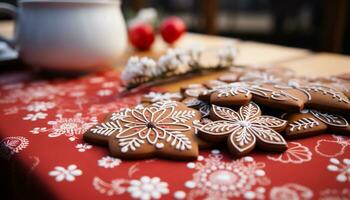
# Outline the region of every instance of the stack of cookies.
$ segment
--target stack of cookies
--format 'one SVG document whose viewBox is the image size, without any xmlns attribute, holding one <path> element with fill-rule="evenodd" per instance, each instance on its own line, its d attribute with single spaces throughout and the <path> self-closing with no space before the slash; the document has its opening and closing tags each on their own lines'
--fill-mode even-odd
<svg viewBox="0 0 350 200">
<path fill-rule="evenodd" d="M 112 155 L 120 158 L 133 159 L 160 157 L 181 160 L 193 160 L 197 158 L 199 149 L 218 147 L 226 147 L 235 158 L 246 155 L 254 149 L 270 152 L 284 152 L 288 147 L 286 140 L 305 137 L 323 133 L 327 131 L 338 134 L 350 134 L 349 118 L 350 108 L 350 81 L 340 78 L 332 77 L 312 79 L 301 77 L 296 77 L 292 71 L 279 68 L 258 69 L 254 68 L 233 68 L 225 75 L 202 84 L 192 84 L 182 88 L 178 93 L 162 93 L 152 92 L 144 96 L 141 104 L 132 109 L 126 109 L 108 116 L 104 122 L 93 127 L 83 136 L 86 141 L 99 144 L 108 145 Z"/>
</svg>

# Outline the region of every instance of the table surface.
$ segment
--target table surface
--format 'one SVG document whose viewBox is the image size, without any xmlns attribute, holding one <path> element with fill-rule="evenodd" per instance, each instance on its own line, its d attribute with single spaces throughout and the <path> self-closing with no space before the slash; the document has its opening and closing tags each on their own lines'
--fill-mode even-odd
<svg viewBox="0 0 350 200">
<path fill-rule="evenodd" d="M 254 151 L 250 156 L 240 159 L 233 159 L 224 151 L 201 151 L 198 161 L 186 163 L 155 159 L 135 161 L 123 161 L 109 157 L 107 149 L 86 144 L 81 137 L 87 126 L 103 119 L 107 113 L 136 104 L 140 99 L 140 94 L 123 98 L 118 97 L 120 86 L 118 71 L 122 68 L 104 73 L 91 74 L 77 78 L 59 79 L 44 79 L 40 81 L 30 81 L 33 71 L 15 72 L 0 72 L 0 131 L 1 145 L 11 149 L 0 154 L 8 160 L 2 172 L 6 172 L 4 186 L 13 196 L 26 197 L 35 195 L 49 199 L 81 199 L 130 198 L 132 186 L 137 189 L 139 184 L 147 179 L 142 176 L 155 177 L 153 181 L 169 189 L 161 192 L 162 198 L 171 199 L 185 195 L 189 199 L 203 198 L 222 199 L 234 197 L 264 199 L 278 199 L 293 197 L 301 199 L 341 197 L 346 200 L 350 198 L 349 182 L 350 174 L 345 171 L 350 169 L 349 156 L 350 137 L 327 134 L 289 142 L 289 150 L 282 154 L 270 154 Z M 241 65 L 247 65 L 271 67 L 285 67 L 295 70 L 297 74 L 307 76 L 319 76 L 350 72 L 350 57 L 325 53 L 314 53 L 307 50 L 213 36 L 188 33 L 174 46 L 184 48 L 196 45 L 206 48 L 215 48 L 235 42 L 239 48 L 240 53 L 235 63 Z M 166 51 L 168 47 L 158 37 L 151 51 L 136 52 L 130 48 L 117 65 L 122 66 L 130 55 L 157 57 Z M 183 85 L 196 82 L 203 82 L 215 78 L 225 72 L 218 72 L 160 86 L 163 90 L 176 91 Z M 6 32 L 11 36 L 12 22 L 0 23 L 0 33 Z M 237 188 L 224 188 L 218 193 L 215 183 L 224 184 L 228 182 Z M 47 103 L 44 107 L 34 106 L 39 102 Z"/>
</svg>

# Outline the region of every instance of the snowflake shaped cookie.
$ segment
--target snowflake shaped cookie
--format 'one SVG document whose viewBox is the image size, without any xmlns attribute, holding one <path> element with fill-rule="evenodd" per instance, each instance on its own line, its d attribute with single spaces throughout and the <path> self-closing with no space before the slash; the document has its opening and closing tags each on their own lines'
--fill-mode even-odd
<svg viewBox="0 0 350 200">
<path fill-rule="evenodd" d="M 249 153 L 257 145 L 262 149 L 268 151 L 283 151 L 287 149 L 287 143 L 279 133 L 286 127 L 286 121 L 270 116 L 261 115 L 261 111 L 257 104 L 252 102 L 241 107 L 238 112 L 228 108 L 213 105 L 210 113 L 211 117 L 214 121 L 205 125 L 199 129 L 199 136 L 209 141 L 216 142 L 227 140 L 228 147 L 231 153 L 236 156 L 243 156 Z"/>
<path fill-rule="evenodd" d="M 286 137 L 291 138 L 299 138 L 311 136 L 323 133 L 328 130 L 330 132 L 335 133 L 346 134 L 350 134 L 350 127 L 349 123 L 346 118 L 340 115 L 330 113 L 322 112 L 315 110 L 304 110 L 299 113 L 290 113 L 283 116 L 288 121 L 287 126 L 285 133 Z"/>
<path fill-rule="evenodd" d="M 198 147 L 195 136 L 195 128 L 191 126 L 194 120 L 199 120 L 201 115 L 198 111 L 187 107 L 181 103 L 173 101 L 161 101 L 139 109 L 128 109 L 118 115 L 118 118 L 109 117 L 105 122 L 92 127 L 89 131 L 84 134 L 84 139 L 91 142 L 97 143 L 108 144 L 111 154 L 116 157 L 130 159 L 147 158 L 156 156 L 184 160 L 189 160 L 196 159 L 198 152 Z"/>
</svg>

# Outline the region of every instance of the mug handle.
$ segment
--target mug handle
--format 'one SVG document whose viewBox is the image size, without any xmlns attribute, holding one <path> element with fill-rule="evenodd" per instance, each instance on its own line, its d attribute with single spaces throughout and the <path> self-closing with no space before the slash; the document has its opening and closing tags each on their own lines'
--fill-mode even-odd
<svg viewBox="0 0 350 200">
<path fill-rule="evenodd" d="M 10 4 L 6 3 L 0 3 L 0 13 L 2 13 L 6 14 L 10 16 L 14 19 L 16 20 L 17 16 L 17 8 L 14 6 Z M 0 41 L 2 41 L 6 43 L 10 46 L 14 48 L 15 46 L 15 37 L 11 38 L 7 38 L 0 34 Z"/>
</svg>

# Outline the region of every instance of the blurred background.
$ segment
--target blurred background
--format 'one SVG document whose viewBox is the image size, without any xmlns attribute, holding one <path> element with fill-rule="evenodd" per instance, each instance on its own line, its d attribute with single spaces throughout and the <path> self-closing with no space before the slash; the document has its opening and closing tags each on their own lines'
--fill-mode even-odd
<svg viewBox="0 0 350 200">
<path fill-rule="evenodd" d="M 346 54 L 350 54 L 350 2 L 347 0 L 123 0 L 122 5 L 124 15 L 127 20 L 133 17 L 141 8 L 150 7 L 157 9 L 160 18 L 171 15 L 176 15 L 180 17 L 185 21 L 190 32 L 202 33 L 216 35 L 239 38 L 245 40 L 251 40 L 310 49 L 316 51 L 326 51 Z M 2 0 L 2 2 L 7 2 L 16 5 L 16 0 Z M 6 20 L 6 16 L 0 16 L 0 20 Z"/>
</svg>

